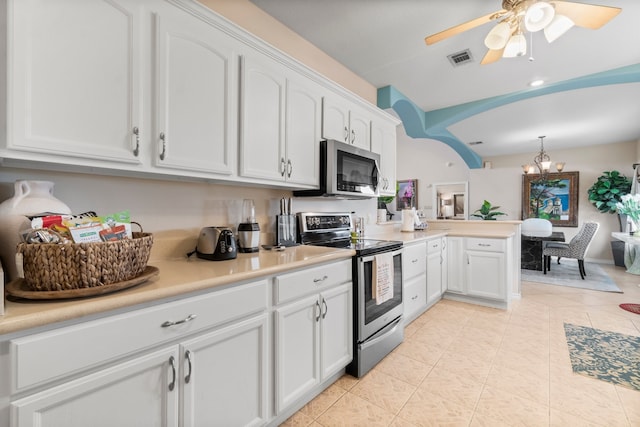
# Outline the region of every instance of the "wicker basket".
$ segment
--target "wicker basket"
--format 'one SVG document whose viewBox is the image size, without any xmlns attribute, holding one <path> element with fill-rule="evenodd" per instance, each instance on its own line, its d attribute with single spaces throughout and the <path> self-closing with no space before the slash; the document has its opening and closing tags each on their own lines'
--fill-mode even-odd
<svg viewBox="0 0 640 427">
<path fill-rule="evenodd" d="M 148 261 L 153 241 L 153 234 L 147 233 L 133 232 L 133 238 L 110 242 L 83 243 L 77 244 L 57 244 L 49 243 L 33 244 L 19 243 L 17 253 L 22 253 L 25 285 L 34 291 L 46 291 L 67 290 L 102 286 L 129 280 L 142 274 Z"/>
</svg>

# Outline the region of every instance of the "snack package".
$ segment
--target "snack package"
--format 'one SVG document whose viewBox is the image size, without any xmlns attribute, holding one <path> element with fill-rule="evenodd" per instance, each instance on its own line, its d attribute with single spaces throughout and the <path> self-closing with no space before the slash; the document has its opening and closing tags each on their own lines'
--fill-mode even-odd
<svg viewBox="0 0 640 427">
<path fill-rule="evenodd" d="M 108 241 L 118 240 L 126 238 L 132 238 L 131 225 L 130 220 L 129 211 L 124 211 L 106 216 L 99 216 L 80 218 L 75 218 L 71 220 L 64 220 L 63 223 L 68 228 L 75 243 L 82 243 Z"/>
</svg>

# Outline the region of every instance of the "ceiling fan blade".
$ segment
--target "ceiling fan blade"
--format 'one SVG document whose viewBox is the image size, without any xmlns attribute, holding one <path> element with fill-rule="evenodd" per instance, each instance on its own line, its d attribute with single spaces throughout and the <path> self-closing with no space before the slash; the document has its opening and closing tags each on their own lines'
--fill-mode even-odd
<svg viewBox="0 0 640 427">
<path fill-rule="evenodd" d="M 502 58 L 503 53 L 504 51 L 504 47 L 503 49 L 493 50 L 490 49 L 486 54 L 482 60 L 480 64 L 483 65 L 489 64 L 497 61 Z"/>
<path fill-rule="evenodd" d="M 450 37 L 469 30 L 484 24 L 492 20 L 500 17 L 508 11 L 503 9 L 502 10 L 488 14 L 484 16 L 477 18 L 426 37 L 425 41 L 427 45 L 430 45 Z"/>
<path fill-rule="evenodd" d="M 556 13 L 569 17 L 577 26 L 592 29 L 598 29 L 608 22 L 621 12 L 621 8 L 564 1 L 553 1 Z"/>
</svg>

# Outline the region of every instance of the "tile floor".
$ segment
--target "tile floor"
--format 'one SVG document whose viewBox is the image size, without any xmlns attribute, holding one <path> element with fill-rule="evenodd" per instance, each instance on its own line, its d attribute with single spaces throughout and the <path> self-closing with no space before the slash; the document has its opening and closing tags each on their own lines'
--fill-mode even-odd
<svg viewBox="0 0 640 427">
<path fill-rule="evenodd" d="M 619 303 L 640 303 L 640 277 L 626 273 L 624 268 L 605 265 L 604 269 L 625 293 L 619 294 L 523 282 L 522 299 L 514 301 L 509 312 L 445 300 L 439 302 L 406 328 L 404 342 L 361 380 L 345 375 L 285 422 L 282 426 L 387 426 L 398 427 L 423 426 L 640 426 L 640 392 L 572 373 L 563 327 L 564 322 L 632 335 L 640 336 L 640 316 L 618 308 Z"/>
</svg>

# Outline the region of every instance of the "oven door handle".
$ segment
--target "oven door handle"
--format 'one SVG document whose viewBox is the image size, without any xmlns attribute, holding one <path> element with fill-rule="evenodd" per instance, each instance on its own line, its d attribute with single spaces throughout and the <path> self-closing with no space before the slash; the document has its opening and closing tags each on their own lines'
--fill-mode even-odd
<svg viewBox="0 0 640 427">
<path fill-rule="evenodd" d="M 359 345 L 363 346 L 370 347 L 383 340 L 388 336 L 396 332 L 397 328 L 402 327 L 401 323 L 403 319 L 402 317 L 398 317 L 398 318 L 390 323 L 371 337 L 364 342 Z"/>
<path fill-rule="evenodd" d="M 375 255 L 370 255 L 372 256 L 364 256 L 357 259 L 361 260 L 359 261 L 364 263 L 373 261 L 375 259 Z M 391 255 L 393 256 L 397 256 L 395 255 L 401 254 L 403 249 L 402 248 L 391 252 L 390 251 Z M 388 252 L 382 252 L 378 254 L 385 254 L 390 253 Z"/>
</svg>

